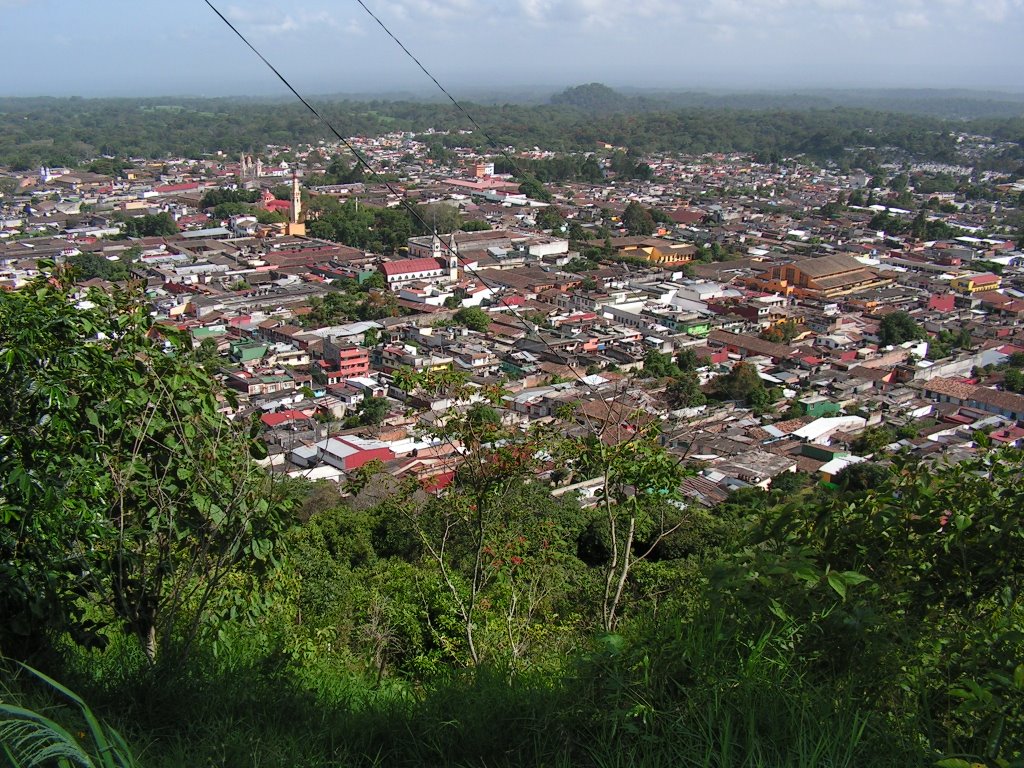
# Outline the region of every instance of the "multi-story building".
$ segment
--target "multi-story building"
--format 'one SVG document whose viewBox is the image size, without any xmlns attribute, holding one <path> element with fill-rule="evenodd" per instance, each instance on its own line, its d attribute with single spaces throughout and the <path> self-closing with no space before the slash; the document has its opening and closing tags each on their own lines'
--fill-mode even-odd
<svg viewBox="0 0 1024 768">
<path fill-rule="evenodd" d="M 981 274 L 973 274 L 961 275 L 951 280 L 951 287 L 959 293 L 973 294 L 981 292 L 997 290 L 1001 284 L 1001 280 L 1000 276 L 990 273 L 983 273 Z"/>
<path fill-rule="evenodd" d="M 349 344 L 341 343 L 338 337 L 323 339 L 323 359 L 317 362 L 312 368 L 313 379 L 320 384 L 330 386 L 334 385 L 344 380 L 366 376 L 370 370 L 370 361 L 369 352 L 366 348 Z"/>
</svg>

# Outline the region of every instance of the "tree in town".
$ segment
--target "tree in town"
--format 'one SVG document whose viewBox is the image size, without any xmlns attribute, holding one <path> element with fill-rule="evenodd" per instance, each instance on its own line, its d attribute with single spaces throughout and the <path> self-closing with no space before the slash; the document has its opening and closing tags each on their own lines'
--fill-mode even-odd
<svg viewBox="0 0 1024 768">
<path fill-rule="evenodd" d="M 925 337 L 924 331 L 908 312 L 900 310 L 885 315 L 879 325 L 879 338 L 881 343 L 886 346 L 891 345 L 898 345 L 910 340 L 921 339 Z"/>
<path fill-rule="evenodd" d="M 128 264 L 121 259 L 113 260 L 108 259 L 96 253 L 85 252 L 68 256 L 67 263 L 74 268 L 78 279 L 85 281 L 96 278 L 113 282 L 126 280 L 129 276 Z"/>
<path fill-rule="evenodd" d="M 857 455 L 876 454 L 892 443 L 898 438 L 892 429 L 882 426 L 872 426 L 866 428 L 851 444 L 851 448 Z"/>
<path fill-rule="evenodd" d="M 672 405 L 678 408 L 689 408 L 703 406 L 706 402 L 706 397 L 701 387 L 697 374 L 691 371 L 684 372 L 669 385 L 666 392 Z"/>
<path fill-rule="evenodd" d="M 18 179 L 8 176 L 4 176 L 0 178 L 0 198 L 12 197 L 18 188 Z"/>
<path fill-rule="evenodd" d="M 400 315 L 400 310 L 397 297 L 390 290 L 371 289 L 364 294 L 358 305 L 356 314 L 360 320 L 379 320 Z"/>
<path fill-rule="evenodd" d="M 381 397 L 370 397 L 364 399 L 359 405 L 357 410 L 359 423 L 363 425 L 378 425 L 386 419 L 390 410 L 390 406 L 387 398 Z"/>
<path fill-rule="evenodd" d="M 553 205 L 542 208 L 536 217 L 536 223 L 538 228 L 546 230 L 553 230 L 564 226 L 565 220 L 557 206 Z"/>
<path fill-rule="evenodd" d="M 1024 393 L 1024 374 L 1021 370 L 1014 368 L 1008 368 L 1004 374 L 1004 381 L 1005 389 L 1011 392 L 1020 393 Z"/>
<path fill-rule="evenodd" d="M 216 207 L 225 203 L 243 203 L 250 204 L 259 202 L 260 198 L 260 191 L 254 190 L 217 188 L 206 191 L 199 202 L 199 207 L 204 210 Z"/>
<path fill-rule="evenodd" d="M 679 366 L 675 363 L 670 355 L 662 353 L 652 349 L 645 354 L 641 375 L 645 377 L 652 377 L 656 378 L 673 377 L 679 376 L 682 372 Z"/>
<path fill-rule="evenodd" d="M 528 178 L 519 185 L 519 192 L 531 199 L 543 202 L 552 202 L 552 196 L 540 181 L 535 178 Z"/>
<path fill-rule="evenodd" d="M 179 230 L 175 221 L 170 213 L 147 214 L 139 217 L 127 217 L 123 219 L 124 225 L 124 233 L 129 237 L 150 237 L 169 236 L 178 234 Z"/>
<path fill-rule="evenodd" d="M 764 384 L 756 368 L 753 364 L 741 361 L 735 364 L 729 372 L 718 377 L 712 382 L 711 386 L 714 393 L 723 399 L 741 401 L 751 405 L 755 399 L 765 392 Z"/>
<path fill-rule="evenodd" d="M 418 234 L 425 235 L 436 233 L 441 234 L 451 233 L 460 230 L 462 223 L 462 218 L 458 206 L 447 203 L 432 203 L 417 206 L 416 210 L 421 220 L 427 225 L 425 229 L 417 218 L 415 226 Z"/>
<path fill-rule="evenodd" d="M 471 330 L 479 332 L 486 332 L 490 325 L 491 320 L 489 314 L 484 310 L 478 307 L 463 307 L 454 313 L 453 318 L 456 323 Z"/>
<path fill-rule="evenodd" d="M 378 328 L 374 327 L 370 327 L 364 332 L 363 337 L 362 345 L 367 348 L 375 348 L 380 342 L 380 332 Z"/>
<path fill-rule="evenodd" d="M 212 337 L 206 337 L 194 348 L 193 353 L 196 362 L 206 371 L 211 374 L 214 373 L 219 365 L 220 358 L 220 354 L 217 340 Z"/>
<path fill-rule="evenodd" d="M 650 235 L 655 231 L 656 225 L 653 218 L 648 210 L 639 203 L 635 201 L 631 201 L 626 207 L 622 220 L 624 225 L 631 235 L 644 236 Z"/>
<path fill-rule="evenodd" d="M 791 319 L 787 319 L 768 328 L 760 334 L 760 338 L 780 344 L 789 344 L 796 338 L 799 333 L 799 326 L 797 322 Z"/>
<path fill-rule="evenodd" d="M 676 354 L 675 362 L 680 371 L 684 372 L 697 370 L 704 364 L 693 349 L 689 347 L 684 347 Z"/>
</svg>

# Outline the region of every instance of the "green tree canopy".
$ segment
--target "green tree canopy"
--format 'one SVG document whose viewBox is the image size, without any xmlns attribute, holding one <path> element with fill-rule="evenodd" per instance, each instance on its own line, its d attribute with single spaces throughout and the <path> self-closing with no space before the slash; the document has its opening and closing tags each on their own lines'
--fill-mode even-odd
<svg viewBox="0 0 1024 768">
<path fill-rule="evenodd" d="M 906 311 L 895 311 L 884 316 L 880 323 L 879 338 L 882 345 L 897 345 L 908 341 L 925 338 L 924 331 L 912 317 Z"/>
<path fill-rule="evenodd" d="M 486 332 L 490 325 L 491 321 L 489 314 L 484 310 L 478 307 L 464 307 L 455 312 L 453 316 L 455 322 L 471 330 L 479 332 Z"/>
<path fill-rule="evenodd" d="M 794 340 L 799 332 L 799 326 L 796 321 L 789 319 L 776 324 L 763 331 L 759 336 L 763 339 L 782 344 L 788 344 Z"/>
<path fill-rule="evenodd" d="M 519 185 L 519 192 L 534 200 L 545 202 L 549 202 L 553 199 L 551 195 L 541 182 L 534 178 L 528 178 Z"/>
<path fill-rule="evenodd" d="M 557 206 L 553 205 L 549 205 L 541 210 L 537 215 L 536 220 L 538 228 L 548 230 L 558 229 L 563 226 L 565 220 Z"/>
<path fill-rule="evenodd" d="M 363 400 L 358 407 L 359 423 L 366 425 L 376 425 L 382 423 L 389 413 L 390 409 L 389 401 L 383 397 L 371 397 Z"/>
<path fill-rule="evenodd" d="M 169 236 L 178 234 L 179 230 L 175 221 L 171 214 L 165 213 L 147 214 L 140 217 L 128 217 L 124 219 L 124 232 L 129 237 L 146 237 Z"/>
<path fill-rule="evenodd" d="M 753 404 L 753 399 L 765 391 L 764 385 L 758 373 L 756 366 L 746 362 L 737 362 L 729 372 L 716 378 L 711 385 L 715 393 L 723 399 L 743 401 L 748 404 Z"/>
<path fill-rule="evenodd" d="M 642 375 L 646 377 L 662 378 L 665 377 L 675 377 L 680 375 L 682 371 L 678 365 L 674 363 L 670 355 L 662 353 L 652 349 L 645 354 Z"/>
<path fill-rule="evenodd" d="M 696 373 L 690 372 L 683 372 L 666 390 L 672 405 L 679 408 L 689 408 L 701 406 L 706 403 L 706 397 L 701 387 Z"/>
<path fill-rule="evenodd" d="M 646 236 L 651 234 L 655 231 L 656 225 L 653 218 L 648 210 L 639 203 L 635 201 L 631 201 L 626 208 L 622 219 L 623 223 L 631 235 Z"/>
<path fill-rule="evenodd" d="M 234 189 L 219 188 L 206 191 L 200 201 L 199 206 L 204 209 L 213 208 L 225 203 L 244 203 L 249 204 L 259 202 L 261 193 L 257 190 Z"/>
</svg>

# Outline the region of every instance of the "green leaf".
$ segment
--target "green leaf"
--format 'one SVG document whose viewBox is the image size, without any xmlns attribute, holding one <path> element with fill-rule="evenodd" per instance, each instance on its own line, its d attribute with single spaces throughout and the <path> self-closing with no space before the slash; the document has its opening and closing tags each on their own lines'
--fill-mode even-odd
<svg viewBox="0 0 1024 768">
<path fill-rule="evenodd" d="M 770 601 L 769 610 L 780 619 L 784 621 L 789 621 L 790 617 L 779 602 L 773 598 Z"/>
<path fill-rule="evenodd" d="M 830 571 L 827 575 L 827 580 L 832 589 L 845 601 L 847 592 L 846 588 L 847 586 L 841 574 L 837 572 Z"/>
<path fill-rule="evenodd" d="M 965 760 L 958 758 L 948 758 L 936 762 L 937 768 L 972 768 L 972 764 Z"/>
<path fill-rule="evenodd" d="M 840 574 L 847 585 L 857 585 L 871 580 L 870 578 L 860 573 L 853 571 L 844 571 Z"/>
</svg>

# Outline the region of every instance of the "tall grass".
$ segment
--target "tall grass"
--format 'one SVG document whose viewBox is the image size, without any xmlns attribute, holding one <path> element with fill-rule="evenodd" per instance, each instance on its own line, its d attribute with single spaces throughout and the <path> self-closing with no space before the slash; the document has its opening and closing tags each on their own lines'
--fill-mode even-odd
<svg viewBox="0 0 1024 768">
<path fill-rule="evenodd" d="M 137 764 L 130 748 L 117 731 L 100 722 L 83 700 L 64 686 L 33 668 L 23 665 L 22 669 L 45 684 L 52 691 L 76 706 L 75 718 L 81 721 L 81 730 L 75 735 L 63 724 L 41 712 L 14 703 L 10 692 L 6 690 L 0 704 L 0 755 L 9 768 L 31 768 L 35 766 L 80 766 L 84 768 L 134 768 Z"/>
<path fill-rule="evenodd" d="M 747 642 L 725 635 L 717 623 L 676 621 L 639 629 L 633 637 L 602 639 L 587 655 L 568 660 L 560 673 L 510 674 L 495 667 L 450 673 L 414 684 L 394 681 L 378 686 L 374 677 L 353 672 L 339 660 L 324 658 L 302 661 L 243 644 L 219 656 L 194 657 L 186 664 L 170 663 L 147 669 L 127 646 L 79 656 L 68 668 L 94 704 L 125 730 L 147 768 L 286 766 L 293 768 L 332 766 L 454 766 L 498 768 L 504 766 L 658 766 L 714 768 L 906 768 L 928 762 L 871 710 L 871 702 L 855 702 L 827 681 L 813 679 L 790 653 L 784 632 Z"/>
</svg>

